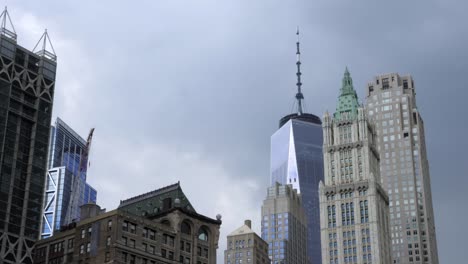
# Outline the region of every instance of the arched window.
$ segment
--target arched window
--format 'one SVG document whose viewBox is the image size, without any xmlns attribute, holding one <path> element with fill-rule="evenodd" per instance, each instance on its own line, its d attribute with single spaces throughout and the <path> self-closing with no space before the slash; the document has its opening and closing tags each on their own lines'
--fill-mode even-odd
<svg viewBox="0 0 468 264">
<path fill-rule="evenodd" d="M 205 227 L 201 227 L 198 232 L 198 239 L 204 241 L 208 241 L 208 233 Z"/>
<path fill-rule="evenodd" d="M 185 234 L 191 235 L 192 231 L 191 230 L 191 226 L 189 222 L 187 221 L 183 221 L 181 225 L 181 231 L 184 235 Z"/>
</svg>

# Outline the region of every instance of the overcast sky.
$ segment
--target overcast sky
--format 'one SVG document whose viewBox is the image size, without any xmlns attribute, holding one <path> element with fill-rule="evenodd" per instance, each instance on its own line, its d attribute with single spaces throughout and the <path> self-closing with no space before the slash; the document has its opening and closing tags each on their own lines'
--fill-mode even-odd
<svg viewBox="0 0 468 264">
<path fill-rule="evenodd" d="M 427 146 L 430 165 L 440 263 L 463 263 L 468 257 L 466 246 L 468 212 L 467 207 L 467 117 L 468 35 L 467 2 L 447 0 L 405 1 L 300 1 L 269 0 L 256 1 L 175 1 L 6 1 L 21 45 L 32 49 L 46 27 L 58 57 L 58 70 L 53 117 L 59 116 L 85 138 L 91 126 L 96 128 L 91 154 L 89 181 L 98 191 L 98 203 L 109 210 L 115 208 L 121 200 L 180 181 L 183 189 L 198 212 L 214 218 L 217 213 L 224 215 L 218 257 L 222 256 L 226 243 L 226 235 L 243 224 L 244 219 L 252 219 L 254 230 L 259 231 L 260 208 L 269 180 L 269 138 L 277 128 L 278 119 L 291 112 L 295 90 L 295 32 L 297 24 L 301 28 L 303 87 L 307 111 L 321 116 L 325 110 L 334 111 L 345 65 L 349 67 L 356 89 L 362 101 L 366 83 L 378 74 L 393 72 L 414 75 L 418 107 L 425 121 Z"/>
</svg>

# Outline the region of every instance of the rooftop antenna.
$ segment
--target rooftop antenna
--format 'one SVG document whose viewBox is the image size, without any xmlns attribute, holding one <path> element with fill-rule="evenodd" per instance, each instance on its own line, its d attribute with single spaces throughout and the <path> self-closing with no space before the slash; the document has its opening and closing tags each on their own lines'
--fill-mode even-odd
<svg viewBox="0 0 468 264">
<path fill-rule="evenodd" d="M 301 90 L 302 83 L 301 82 L 301 72 L 300 67 L 301 63 L 300 58 L 301 53 L 300 52 L 299 30 L 299 27 L 297 27 L 297 33 L 296 31 L 297 39 L 296 45 L 297 47 L 297 53 L 296 51 L 297 59 L 297 63 L 296 61 L 297 69 L 297 74 L 296 72 L 297 78 L 297 83 L 296 83 L 298 91 L 297 90 L 296 96 L 295 96 L 298 102 L 298 115 L 302 115 L 303 113 L 302 105 L 302 101 L 304 98 L 304 97 Z"/>
<path fill-rule="evenodd" d="M 46 28 L 43 34 L 35 46 L 33 50 L 34 53 L 38 55 L 49 59 L 53 61 L 56 61 L 57 57 L 54 49 L 49 36 L 47 32 Z M 36 50 L 41 42 L 41 45 L 42 43 L 41 49 L 37 51 Z M 48 46 L 50 46 L 51 50 L 51 51 L 48 50 Z"/>
<path fill-rule="evenodd" d="M 11 38 L 16 41 L 17 37 L 17 35 L 12 22 L 6 6 L 5 7 L 4 11 L 0 14 L 0 22 L 1 26 L 0 30 L 0 34 L 8 37 Z M 9 23 L 9 27 L 12 29 L 8 29 L 8 25 Z"/>
</svg>

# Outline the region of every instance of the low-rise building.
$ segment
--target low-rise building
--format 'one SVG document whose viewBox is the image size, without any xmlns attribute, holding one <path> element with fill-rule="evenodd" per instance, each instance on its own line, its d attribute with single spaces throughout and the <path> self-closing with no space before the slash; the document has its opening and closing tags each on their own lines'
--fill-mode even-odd
<svg viewBox="0 0 468 264">
<path fill-rule="evenodd" d="M 263 264 L 270 263 L 268 255 L 268 243 L 266 242 L 251 229 L 251 220 L 245 220 L 244 225 L 240 227 L 231 233 L 227 237 L 227 250 L 225 250 L 224 263 L 229 264 L 250 263 Z"/>
<path fill-rule="evenodd" d="M 178 183 L 158 190 L 123 201 L 118 209 L 106 213 L 96 205 L 90 204 L 82 206 L 81 221 L 75 224 L 71 224 L 68 229 L 57 232 L 51 237 L 37 242 L 33 262 L 39 264 L 80 263 L 84 264 L 99 263 L 117 263 L 144 264 L 169 263 L 200 264 L 216 264 L 216 249 L 218 248 L 219 230 L 221 223 L 221 216 L 215 220 L 199 214 L 190 206 L 182 206 L 181 200 L 186 199 Z M 156 209 L 152 212 L 136 213 L 141 203 L 153 204 Z M 135 202 L 136 207 L 132 207 L 131 201 Z M 164 210 L 158 202 L 162 204 L 164 199 Z"/>
</svg>

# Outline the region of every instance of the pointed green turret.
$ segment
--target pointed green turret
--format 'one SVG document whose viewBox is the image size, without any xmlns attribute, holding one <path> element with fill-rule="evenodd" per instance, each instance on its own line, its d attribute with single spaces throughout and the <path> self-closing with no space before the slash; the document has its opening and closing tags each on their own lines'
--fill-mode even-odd
<svg viewBox="0 0 468 264">
<path fill-rule="evenodd" d="M 359 106 L 357 94 L 353 86 L 352 79 L 349 72 L 347 66 L 342 81 L 342 86 L 340 90 L 340 97 L 339 95 L 336 111 L 334 115 L 334 119 L 353 119 L 357 117 L 357 111 Z"/>
</svg>

